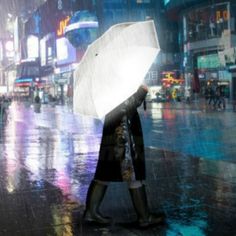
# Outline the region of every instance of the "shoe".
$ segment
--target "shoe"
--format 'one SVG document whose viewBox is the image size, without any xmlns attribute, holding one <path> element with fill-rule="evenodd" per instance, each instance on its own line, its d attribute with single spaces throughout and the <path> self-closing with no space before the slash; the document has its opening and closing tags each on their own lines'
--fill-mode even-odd
<svg viewBox="0 0 236 236">
<path fill-rule="evenodd" d="M 139 219 L 139 222 L 138 223 L 140 228 L 147 228 L 149 227 L 158 225 L 163 224 L 165 223 L 165 219 L 166 217 L 164 213 L 157 213 L 159 214 L 154 213 L 150 213 L 148 217 L 145 219 Z"/>
<path fill-rule="evenodd" d="M 84 221 L 88 223 L 92 223 L 106 225 L 110 225 L 112 222 L 112 218 L 104 216 L 101 213 L 97 212 L 95 213 L 97 214 L 91 214 L 90 211 L 85 210 L 83 217 Z"/>
<path fill-rule="evenodd" d="M 110 224 L 112 223 L 112 219 L 110 217 L 106 217 L 102 215 L 99 211 L 99 208 L 104 197 L 107 187 L 107 185 L 105 185 L 101 184 L 96 181 L 93 180 L 90 185 L 88 190 L 86 202 L 86 208 L 84 213 L 83 218 L 85 222 L 91 222 L 101 224 Z"/>
<path fill-rule="evenodd" d="M 132 188 L 129 189 L 131 197 L 134 207 L 138 217 L 138 226 L 141 228 L 146 228 L 151 226 L 163 224 L 166 218 L 164 213 L 160 213 L 156 214 L 154 213 L 150 213 L 148 206 L 145 187 L 143 184 L 141 187 L 132 189 Z"/>
</svg>

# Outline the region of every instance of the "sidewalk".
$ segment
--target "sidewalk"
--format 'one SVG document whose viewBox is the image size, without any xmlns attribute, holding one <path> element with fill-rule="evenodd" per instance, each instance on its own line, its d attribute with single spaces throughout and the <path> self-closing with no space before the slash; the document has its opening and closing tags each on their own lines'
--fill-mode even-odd
<svg viewBox="0 0 236 236">
<path fill-rule="evenodd" d="M 166 151 L 147 149 L 147 168 L 148 172 L 147 183 L 147 189 L 149 200 L 150 209 L 157 211 L 163 208 L 167 216 L 167 225 L 139 231 L 131 222 L 135 219 L 135 214 L 128 193 L 127 186 L 122 183 L 112 183 L 105 197 L 102 207 L 104 213 L 113 217 L 116 223 L 110 227 L 101 227 L 83 224 L 81 218 L 84 207 L 84 200 L 80 203 L 76 201 L 72 201 L 62 194 L 61 190 L 44 180 L 30 182 L 27 176 L 31 174 L 24 169 L 21 169 L 20 187 L 17 191 L 11 192 L 1 189 L 1 213 L 0 222 L 1 226 L 0 235 L 6 235 L 10 236 L 19 235 L 25 236 L 38 235 L 42 236 L 51 235 L 133 235 L 144 235 L 148 236 L 155 235 L 167 235 L 165 236 L 180 235 L 186 236 L 190 235 L 199 236 L 203 235 L 216 236 L 230 236 L 236 235 L 236 231 L 235 222 L 236 218 L 235 189 L 235 183 L 228 182 L 229 177 L 235 180 L 235 176 L 229 176 L 231 173 L 223 173 L 221 169 L 229 168 L 229 166 L 222 166 L 218 163 L 201 160 Z M 235 167 L 231 171 L 232 174 L 236 174 Z M 219 172 L 214 173 L 217 167 Z M 81 173 L 81 177 L 87 173 Z M 92 174 L 88 175 L 92 178 Z"/>
<path fill-rule="evenodd" d="M 115 222 L 111 227 L 102 227 L 87 225 L 82 222 L 81 217 L 83 213 L 87 189 L 94 172 L 101 134 L 101 124 L 90 120 L 78 118 L 64 111 L 62 107 L 53 108 L 44 106 L 41 114 L 35 114 L 32 108 L 21 107 L 10 111 L 10 119 L 6 127 L 2 127 L 0 141 L 2 152 L 0 160 L 0 197 L 0 236 L 70 236 L 78 235 L 91 236 L 95 235 L 160 236 L 236 236 L 236 177 L 235 120 L 233 112 L 208 114 L 204 112 L 192 113 L 191 109 L 180 111 L 176 109 L 158 109 L 149 107 L 147 117 L 141 112 L 145 138 L 147 171 L 147 191 L 151 211 L 164 210 L 167 216 L 166 225 L 145 230 L 139 230 L 132 223 L 135 219 L 135 214 L 128 191 L 126 183 L 111 183 L 106 194 L 101 209 L 104 213 L 113 217 Z M 212 144 L 218 153 L 211 149 Z M 232 130 L 231 134 L 227 133 L 227 129 Z M 216 133 L 211 133 L 213 127 Z"/>
</svg>

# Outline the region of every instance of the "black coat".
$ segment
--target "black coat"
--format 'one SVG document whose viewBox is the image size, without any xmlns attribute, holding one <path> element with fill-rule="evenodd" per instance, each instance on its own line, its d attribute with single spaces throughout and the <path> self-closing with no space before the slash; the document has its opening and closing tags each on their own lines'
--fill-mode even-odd
<svg viewBox="0 0 236 236">
<path fill-rule="evenodd" d="M 95 176 L 95 179 L 103 181 L 120 181 L 143 180 L 145 179 L 145 171 L 144 148 L 143 136 L 141 124 L 138 112 L 137 111 L 137 107 L 141 105 L 146 95 L 147 91 L 141 87 L 140 87 L 137 92 L 107 115 L 106 115 L 104 123 L 102 139 L 99 154 L 99 159 L 97 165 Z"/>
</svg>

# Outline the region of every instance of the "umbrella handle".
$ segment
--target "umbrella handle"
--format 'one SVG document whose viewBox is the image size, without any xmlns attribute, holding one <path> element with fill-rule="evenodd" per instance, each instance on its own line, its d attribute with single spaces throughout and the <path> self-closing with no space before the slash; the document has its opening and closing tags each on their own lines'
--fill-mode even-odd
<svg viewBox="0 0 236 236">
<path fill-rule="evenodd" d="M 146 100 L 144 98 L 143 105 L 144 110 L 145 112 L 147 108 L 146 105 Z"/>
</svg>

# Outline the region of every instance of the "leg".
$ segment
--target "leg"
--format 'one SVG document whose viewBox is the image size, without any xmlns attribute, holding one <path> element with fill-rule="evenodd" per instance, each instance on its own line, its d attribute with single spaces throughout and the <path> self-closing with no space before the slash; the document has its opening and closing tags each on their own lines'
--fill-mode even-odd
<svg viewBox="0 0 236 236">
<path fill-rule="evenodd" d="M 226 107 L 226 102 L 224 96 L 222 99 L 223 107 L 224 110 Z"/>
<path fill-rule="evenodd" d="M 210 97 L 208 101 L 208 105 L 210 106 L 212 101 L 212 97 Z"/>
<path fill-rule="evenodd" d="M 215 110 L 216 108 L 216 106 L 218 102 L 218 98 L 216 96 L 213 100 L 213 106 Z"/>
<path fill-rule="evenodd" d="M 163 223 L 165 219 L 165 217 L 164 213 L 154 214 L 149 211 L 146 193 L 145 187 L 139 180 L 139 183 L 141 183 L 139 186 L 135 184 L 137 186 L 130 186 L 129 190 L 134 207 L 138 217 L 138 221 L 139 227 L 144 228 L 154 225 L 157 225 Z M 137 182 L 136 180 L 135 183 Z"/>
<path fill-rule="evenodd" d="M 108 183 L 104 182 L 93 180 L 90 185 L 88 190 L 86 202 L 86 209 L 84 213 L 84 220 L 88 222 L 93 222 L 101 224 L 109 224 L 112 222 L 111 218 L 107 217 L 105 217 L 99 212 L 99 208 L 104 197 L 107 188 L 107 184 Z"/>
<path fill-rule="evenodd" d="M 218 103 L 218 108 L 221 109 L 221 98 L 219 98 Z"/>
</svg>

